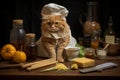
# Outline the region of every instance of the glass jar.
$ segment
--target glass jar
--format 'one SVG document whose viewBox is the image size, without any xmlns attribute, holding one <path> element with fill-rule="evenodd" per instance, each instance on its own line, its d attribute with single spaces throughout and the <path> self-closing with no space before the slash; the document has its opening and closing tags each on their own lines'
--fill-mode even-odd
<svg viewBox="0 0 120 80">
<path fill-rule="evenodd" d="M 83 31 L 84 35 L 90 35 L 91 36 L 93 31 L 95 30 L 96 31 L 100 31 L 100 27 L 101 28 L 99 21 L 98 23 L 97 11 L 98 13 L 97 9 L 98 10 L 97 8 L 98 2 L 93 2 L 91 1 L 87 3 L 87 11 L 86 20 L 83 24 Z"/>
<path fill-rule="evenodd" d="M 35 43 L 35 34 L 33 33 L 27 33 L 26 36 L 26 52 L 25 50 L 27 57 L 27 61 L 32 61 L 37 59 L 37 52 L 38 54 L 37 49 L 37 45 Z"/>
<path fill-rule="evenodd" d="M 23 27 L 23 20 L 21 19 L 16 19 L 12 21 L 13 25 L 12 24 L 13 28 L 12 30 L 11 28 L 10 37 L 10 43 L 14 45 L 15 46 L 17 50 L 21 50 L 24 51 L 25 37 L 25 31 Z"/>
<path fill-rule="evenodd" d="M 107 55 L 107 50 L 103 49 L 104 48 L 100 48 L 96 50 L 98 60 L 99 59 L 106 59 Z"/>
<path fill-rule="evenodd" d="M 95 49 L 93 48 L 85 48 L 85 52 L 84 50 L 85 54 L 85 57 L 93 59 L 95 58 Z"/>
</svg>

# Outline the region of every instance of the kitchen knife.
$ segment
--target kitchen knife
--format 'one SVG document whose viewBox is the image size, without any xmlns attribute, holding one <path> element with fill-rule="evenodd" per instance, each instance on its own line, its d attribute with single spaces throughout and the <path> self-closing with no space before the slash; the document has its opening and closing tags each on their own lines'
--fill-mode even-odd
<svg viewBox="0 0 120 80">
<path fill-rule="evenodd" d="M 101 71 L 105 69 L 116 67 L 118 66 L 118 64 L 111 62 L 105 62 L 107 63 L 100 64 L 94 67 L 83 69 L 80 70 L 81 73 L 86 73 L 96 71 Z"/>
</svg>

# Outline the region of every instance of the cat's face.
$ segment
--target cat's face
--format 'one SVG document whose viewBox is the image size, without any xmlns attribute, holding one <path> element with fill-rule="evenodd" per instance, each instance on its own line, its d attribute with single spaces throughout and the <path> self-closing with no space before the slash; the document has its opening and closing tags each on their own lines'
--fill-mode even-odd
<svg viewBox="0 0 120 80">
<path fill-rule="evenodd" d="M 55 32 L 63 31 L 66 27 L 67 26 L 66 21 L 65 19 L 60 16 L 48 15 L 46 16 L 44 16 L 42 20 L 42 30 L 52 32 L 54 33 Z"/>
</svg>

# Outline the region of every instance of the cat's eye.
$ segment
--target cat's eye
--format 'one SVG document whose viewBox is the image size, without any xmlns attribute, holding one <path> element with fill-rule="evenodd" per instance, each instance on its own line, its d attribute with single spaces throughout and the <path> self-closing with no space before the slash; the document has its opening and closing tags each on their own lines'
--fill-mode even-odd
<svg viewBox="0 0 120 80">
<path fill-rule="evenodd" d="M 47 22 L 48 25 L 51 25 L 51 22 Z"/>
<path fill-rule="evenodd" d="M 55 22 L 56 26 L 59 22 Z"/>
</svg>

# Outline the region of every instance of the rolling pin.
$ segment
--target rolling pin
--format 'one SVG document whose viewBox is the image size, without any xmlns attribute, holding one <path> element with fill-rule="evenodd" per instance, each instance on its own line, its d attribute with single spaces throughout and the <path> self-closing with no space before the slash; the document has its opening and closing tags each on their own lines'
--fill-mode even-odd
<svg viewBox="0 0 120 80">
<path fill-rule="evenodd" d="M 57 63 L 59 61 L 57 61 L 53 59 L 46 59 L 48 60 L 43 60 L 39 61 L 39 63 L 34 64 L 26 68 L 27 71 L 29 71 L 40 68 L 46 66 Z"/>
<path fill-rule="evenodd" d="M 33 65 L 41 63 L 43 64 L 49 61 L 50 62 L 51 61 L 55 61 L 55 60 L 51 58 L 49 59 L 41 60 L 39 61 L 31 62 L 24 64 L 21 65 L 21 68 L 24 69 Z"/>
</svg>

